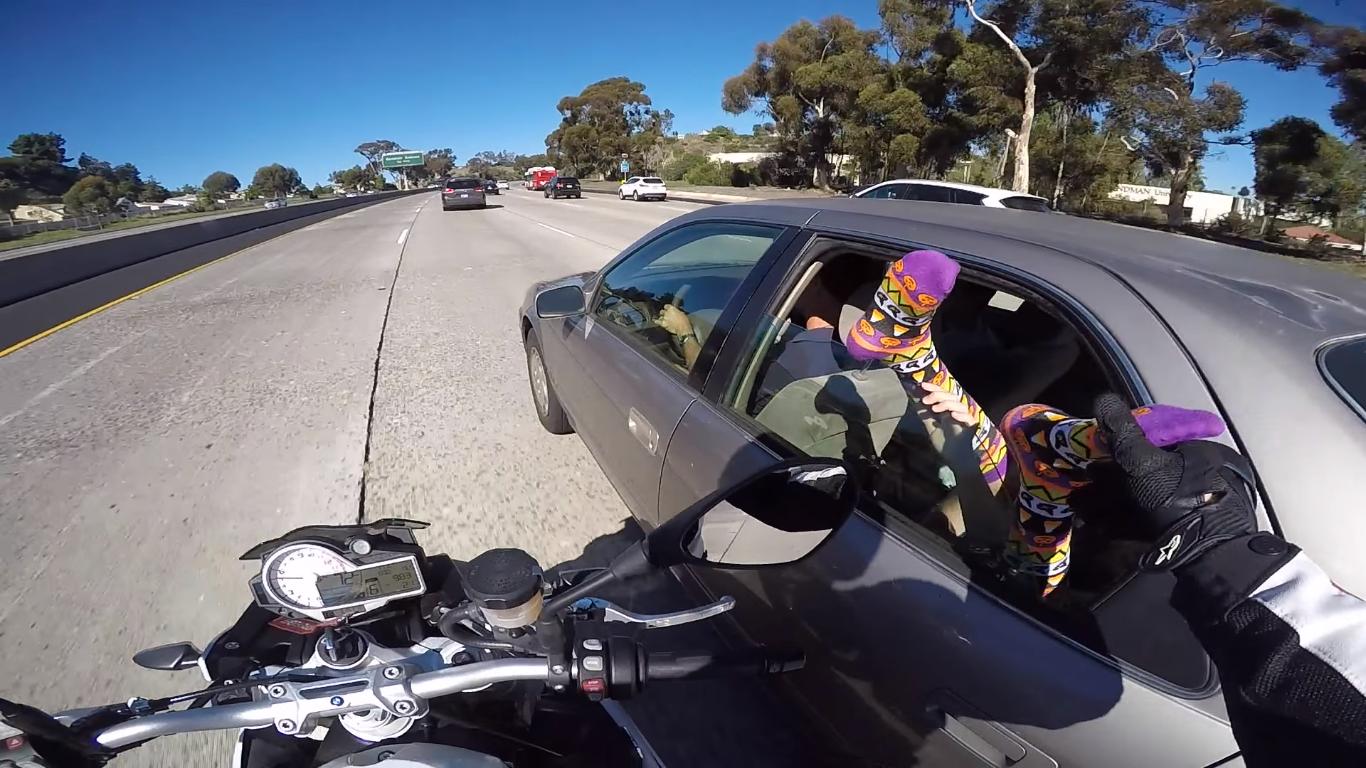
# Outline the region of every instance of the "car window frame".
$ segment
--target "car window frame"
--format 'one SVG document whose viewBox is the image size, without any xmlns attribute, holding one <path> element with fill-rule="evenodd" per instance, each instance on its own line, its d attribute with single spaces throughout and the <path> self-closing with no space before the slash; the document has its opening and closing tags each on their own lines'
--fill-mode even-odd
<svg viewBox="0 0 1366 768">
<path fill-rule="evenodd" d="M 1054 213 L 1056 212 L 1046 200 L 1037 196 L 1019 193 L 1009 193 L 1001 196 L 998 201 L 1003 208 L 1020 211 L 1035 213 Z M 1044 210 L 1038 210 L 1034 208 L 1024 207 L 1018 207 L 1007 203 L 1015 200 L 1024 200 L 1037 203 L 1042 206 Z"/>
<path fill-rule="evenodd" d="M 940 185 L 917 182 L 912 182 L 907 185 L 907 192 L 913 192 L 924 189 L 932 189 L 942 191 L 948 200 L 935 200 L 924 197 L 908 197 L 903 199 L 912 201 L 938 203 L 947 203 L 952 204 L 956 202 L 953 188 Z"/>
<path fill-rule="evenodd" d="M 1336 350 L 1347 347 L 1356 347 L 1366 345 L 1366 334 L 1358 334 L 1331 340 L 1321 345 L 1315 353 L 1316 365 L 1323 379 L 1348 408 L 1364 421 L 1366 421 L 1366 399 L 1348 389 L 1328 366 L 1328 356 Z"/>
<path fill-rule="evenodd" d="M 865 199 L 888 199 L 899 200 L 906 199 L 901 195 L 909 185 L 905 182 L 888 182 L 883 184 L 877 185 L 860 193 L 858 197 Z M 889 196 L 884 197 L 871 195 L 869 193 L 888 188 L 891 188 L 894 193 Z"/>
<path fill-rule="evenodd" d="M 720 217 L 695 219 L 679 222 L 674 226 L 665 225 L 629 247 L 593 274 L 583 313 L 585 321 L 592 320 L 594 328 L 604 328 L 657 369 L 665 372 L 700 394 L 705 390 L 719 353 L 734 326 L 763 284 L 770 270 L 803 234 L 801 227 L 753 219 Z M 634 343 L 625 337 L 626 331 L 594 319 L 594 311 L 601 293 L 604 278 L 635 254 L 658 240 L 688 226 L 714 225 L 719 223 L 752 226 L 767 226 L 781 231 L 740 284 L 719 316 L 693 366 L 686 374 L 673 366 L 664 364 L 657 356 L 647 355 Z"/>
<path fill-rule="evenodd" d="M 982 206 L 987 198 L 986 194 L 969 190 L 954 188 L 953 193 L 954 203 L 967 205 Z"/>
<path fill-rule="evenodd" d="M 1022 270 L 983 257 L 930 244 L 840 230 L 803 227 L 804 236 L 790 248 L 782 270 L 772 270 L 769 280 L 754 293 L 765 297 L 754 311 L 746 311 L 741 323 L 729 328 L 726 341 L 711 369 L 701 398 L 711 410 L 759 443 L 778 460 L 790 457 L 797 449 L 724 400 L 731 378 L 747 360 L 746 350 L 769 309 L 790 292 L 821 251 L 818 244 L 823 240 L 834 240 L 853 245 L 904 252 L 928 247 L 951 256 L 974 282 L 996 288 L 1051 308 L 1076 332 L 1083 351 L 1098 362 L 1114 390 L 1132 402 L 1146 403 L 1155 401 L 1141 375 L 1120 344 L 1091 310 L 1064 290 Z M 993 592 L 973 583 L 968 565 L 943 540 L 911 524 L 888 525 L 860 506 L 855 513 L 933 566 L 962 579 L 966 587 L 1025 620 L 1054 639 L 1117 669 L 1123 676 L 1163 694 L 1183 700 L 1200 701 L 1214 697 L 1221 688 L 1211 660 L 1209 675 L 1203 687 L 1193 688 L 1179 684 L 1117 656 L 1103 654 Z M 1128 583 L 1127 579 L 1114 585 L 1111 595 Z"/>
</svg>

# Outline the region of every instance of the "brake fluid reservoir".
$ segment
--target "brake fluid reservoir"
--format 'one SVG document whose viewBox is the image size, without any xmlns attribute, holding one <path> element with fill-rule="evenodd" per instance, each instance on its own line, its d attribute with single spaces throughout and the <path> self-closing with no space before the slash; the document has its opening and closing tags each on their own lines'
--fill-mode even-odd
<svg viewBox="0 0 1366 768">
<path fill-rule="evenodd" d="M 467 597 L 479 607 L 487 622 L 492 626 L 504 629 L 522 628 L 533 624 L 540 615 L 543 603 L 543 572 L 536 559 L 520 549 L 490 549 L 470 561 L 463 575 L 463 588 Z"/>
</svg>

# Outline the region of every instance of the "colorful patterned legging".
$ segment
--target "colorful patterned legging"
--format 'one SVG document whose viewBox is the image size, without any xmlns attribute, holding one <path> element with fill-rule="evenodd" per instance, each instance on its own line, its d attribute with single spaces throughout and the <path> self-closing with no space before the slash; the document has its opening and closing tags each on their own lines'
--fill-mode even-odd
<svg viewBox="0 0 1366 768">
<path fill-rule="evenodd" d="M 1005 477 L 1007 450 L 1001 434 L 978 404 L 962 387 L 938 356 L 931 333 L 930 324 L 937 309 L 953 288 L 959 269 L 956 263 L 939 251 L 922 250 L 908 253 L 890 266 L 874 296 L 874 302 L 849 332 L 846 345 L 851 355 L 860 360 L 883 360 L 907 382 L 929 382 L 944 389 L 967 406 L 974 423 L 973 446 L 979 456 L 979 468 L 992 494 L 998 491 Z M 917 387 L 909 387 L 914 402 L 924 395 Z"/>
<path fill-rule="evenodd" d="M 1062 582 L 1069 566 L 1073 517 L 1070 494 L 1090 482 L 1085 470 L 1091 462 L 1109 460 L 1109 448 L 1092 419 L 1076 419 L 1044 405 L 1030 404 L 1015 408 L 1004 416 L 1004 436 L 938 357 L 930 329 L 934 314 L 953 289 L 960 268 L 951 258 L 937 251 L 921 250 L 907 253 L 887 270 L 871 306 L 852 328 L 845 343 L 851 355 L 860 360 L 883 360 L 907 382 L 932 382 L 964 403 L 974 424 L 973 447 L 978 455 L 981 474 L 992 494 L 998 493 L 1006 476 L 1009 455 L 1019 468 L 1020 486 L 1006 550 L 1007 563 L 1027 577 L 1038 578 L 1040 595 L 1046 596 Z M 1138 423 L 1156 445 L 1169 445 L 1185 440 L 1215 436 L 1223 431 L 1223 423 L 1212 413 L 1157 405 L 1134 410 Z M 922 393 L 908 383 L 914 402 Z"/>
<path fill-rule="evenodd" d="M 1002 422 L 1010 454 L 1018 468 L 1019 488 L 1016 497 L 1016 513 L 1006 551 L 1006 560 L 1016 571 L 1038 580 L 1041 595 L 1048 596 L 1063 580 L 1070 564 L 1071 541 L 1075 517 L 1071 502 L 1072 494 L 1091 482 L 1086 469 L 1092 463 L 1111 459 L 1110 446 L 1094 420 L 1074 418 L 1046 405 L 1026 404 L 1007 411 Z M 1223 422 L 1213 413 L 1161 405 L 1133 409 L 1136 421 L 1154 445 L 1165 446 L 1192 439 L 1214 437 L 1224 430 Z"/>
</svg>

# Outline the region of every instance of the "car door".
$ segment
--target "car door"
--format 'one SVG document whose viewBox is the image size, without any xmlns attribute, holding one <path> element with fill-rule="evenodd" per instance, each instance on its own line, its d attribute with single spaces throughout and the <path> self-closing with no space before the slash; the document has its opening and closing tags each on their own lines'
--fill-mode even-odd
<svg viewBox="0 0 1366 768">
<path fill-rule="evenodd" d="M 1209 663 L 1167 601 L 1171 583 L 1133 578 L 1063 622 L 1032 602 L 1004 599 L 994 574 L 976 569 L 966 557 L 978 542 L 947 539 L 928 527 L 926 515 L 865 496 L 859 513 L 814 557 L 780 570 L 694 572 L 708 592 L 737 596 L 734 619 L 754 642 L 801 643 L 810 657 L 805 671 L 782 679 L 852 764 L 1000 766 L 1132 766 L 1213 764 L 1236 752 Z M 1167 330 L 1136 297 L 1103 272 L 1068 257 L 1011 241 L 992 244 L 989 237 L 974 232 L 978 255 L 956 254 L 960 264 L 980 271 L 982 285 L 1005 286 L 990 301 L 1018 308 L 1020 296 L 1040 302 L 1080 326 L 1085 349 L 1104 349 L 1100 363 L 1113 380 L 1094 382 L 1147 402 L 1152 399 L 1218 410 Z M 669 443 L 659 489 L 662 519 L 713 490 L 796 452 L 791 443 L 750 416 L 734 389 L 764 345 L 765 329 L 779 323 L 776 298 L 766 306 L 751 305 L 737 324 L 708 379 L 705 394 L 689 407 Z M 815 239 L 786 275 L 775 274 L 760 292 L 780 297 L 798 282 L 825 238 Z M 914 242 L 909 226 L 886 256 L 936 243 Z M 858 236 L 828 236 L 845 247 Z M 1088 307 L 1104 307 L 1106 320 L 1097 319 Z M 1029 275 L 1005 263 L 1029 265 Z"/>
<path fill-rule="evenodd" d="M 597 278 L 586 314 L 568 319 L 562 331 L 565 354 L 556 367 L 573 366 L 566 376 L 555 370 L 550 373 L 570 412 L 575 427 L 605 473 L 634 513 L 648 522 L 655 521 L 660 470 L 667 440 L 687 407 L 697 395 L 700 379 L 692 381 L 692 367 L 706 364 L 708 346 L 720 344 L 730 302 L 742 299 L 757 265 L 787 230 L 782 227 L 729 221 L 704 221 L 684 224 L 655 236 L 609 266 Z M 664 306 L 670 303 L 688 315 L 697 341 L 675 338 L 657 323 Z"/>
</svg>

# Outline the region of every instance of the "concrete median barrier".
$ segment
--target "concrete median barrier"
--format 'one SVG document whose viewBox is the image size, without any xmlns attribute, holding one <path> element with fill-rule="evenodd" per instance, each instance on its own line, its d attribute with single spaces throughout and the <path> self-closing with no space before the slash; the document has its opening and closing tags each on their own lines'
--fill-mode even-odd
<svg viewBox="0 0 1366 768">
<path fill-rule="evenodd" d="M 0 259 L 0 357 L 110 302 L 245 248 L 357 208 L 431 190 L 414 190 L 344 198 L 201 221 L 120 236 Z"/>
<path fill-rule="evenodd" d="M 66 246 L 0 259 L 0 308 L 141 262 L 193 247 L 241 234 L 305 218 L 317 221 L 318 216 L 430 190 L 415 190 L 343 198 L 200 221 L 189 221 L 177 226 L 160 228 L 144 232 L 132 231 L 125 235 L 84 243 L 77 240 Z"/>
</svg>

